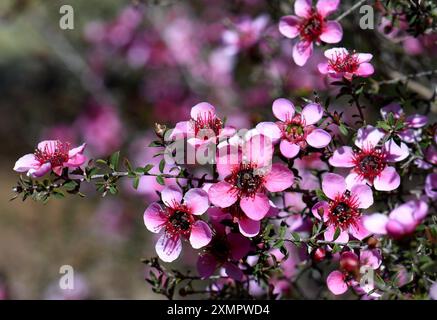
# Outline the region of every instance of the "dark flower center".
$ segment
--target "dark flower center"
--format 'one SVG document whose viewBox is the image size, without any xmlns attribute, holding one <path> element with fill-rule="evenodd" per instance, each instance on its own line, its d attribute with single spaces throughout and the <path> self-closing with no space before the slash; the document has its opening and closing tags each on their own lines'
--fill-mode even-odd
<svg viewBox="0 0 437 320">
<path fill-rule="evenodd" d="M 328 64 L 329 62 L 330 67 L 336 72 L 344 72 L 351 73 L 355 72 L 358 68 L 359 67 L 359 63 L 357 55 L 355 54 L 344 53 L 342 52 L 343 53 L 339 53 L 333 58 L 329 59 Z"/>
<path fill-rule="evenodd" d="M 46 144 L 43 150 L 37 148 L 34 153 L 36 159 L 42 164 L 46 163 L 50 163 L 52 167 L 57 167 L 62 165 L 69 160 L 69 156 L 70 144 L 61 142 L 62 141 L 57 141 L 54 146 L 51 144 Z"/>
<path fill-rule="evenodd" d="M 324 20 L 322 16 L 317 12 L 313 9 L 312 12 L 310 16 L 304 20 L 300 27 L 300 37 L 308 41 L 314 41 L 318 40 L 320 35 L 322 34 L 324 25 Z"/>
<path fill-rule="evenodd" d="M 201 139 L 208 139 L 213 134 L 217 137 L 220 133 L 223 126 L 223 122 L 212 114 L 208 113 L 203 116 L 198 116 L 196 120 L 191 120 L 194 128 L 195 136 Z"/>
<path fill-rule="evenodd" d="M 233 172 L 226 180 L 233 185 L 235 189 L 239 192 L 240 195 L 247 196 L 252 196 L 256 194 L 263 185 L 264 179 L 262 175 L 255 170 L 256 168 L 251 164 L 245 164 L 241 163 L 238 169 Z"/>
<path fill-rule="evenodd" d="M 194 222 L 194 218 L 191 213 L 190 214 L 185 206 L 181 205 L 180 208 L 173 209 L 171 208 L 167 208 L 169 209 L 167 213 L 168 214 L 168 218 L 166 226 L 166 230 L 169 234 L 173 235 L 177 235 L 181 234 L 187 236 L 188 236 L 191 230 L 191 227 Z"/>
<path fill-rule="evenodd" d="M 364 149 L 357 152 L 354 157 L 354 162 L 355 166 L 354 171 L 362 178 L 367 180 L 372 183 L 376 176 L 377 176 L 383 171 L 386 166 L 386 154 L 379 148 L 373 148 L 369 149 Z"/>
<path fill-rule="evenodd" d="M 356 198 L 350 195 L 350 191 L 346 191 L 343 195 L 339 195 L 333 200 L 329 201 L 330 213 L 328 220 L 328 223 L 335 226 L 335 227 L 339 227 L 343 230 L 347 229 L 351 225 L 356 225 L 356 219 L 362 214 L 358 208 L 358 203 Z"/>
</svg>

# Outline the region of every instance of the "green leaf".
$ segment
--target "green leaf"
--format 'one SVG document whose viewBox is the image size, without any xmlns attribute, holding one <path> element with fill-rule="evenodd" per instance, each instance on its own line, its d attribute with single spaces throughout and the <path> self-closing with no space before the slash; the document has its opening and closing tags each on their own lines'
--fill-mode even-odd
<svg viewBox="0 0 437 320">
<path fill-rule="evenodd" d="M 334 234 L 332 242 L 333 241 L 335 241 L 340 236 L 341 230 L 339 227 L 337 227 Z"/>
<path fill-rule="evenodd" d="M 110 160 L 110 166 L 113 170 L 117 170 L 119 163 L 120 151 L 118 151 L 111 155 L 109 162 Z"/>
<path fill-rule="evenodd" d="M 156 177 L 156 180 L 159 184 L 164 186 L 165 184 L 164 178 L 160 175 Z"/>
<path fill-rule="evenodd" d="M 291 234 L 294 240 L 296 241 L 300 241 L 300 237 L 299 233 L 296 232 L 292 232 Z"/>
<path fill-rule="evenodd" d="M 67 191 L 71 191 L 75 190 L 78 185 L 75 181 L 68 181 L 68 182 L 63 185 L 63 186 Z"/>
<path fill-rule="evenodd" d="M 165 159 L 162 159 L 159 164 L 159 170 L 162 174 L 164 172 L 165 164 L 166 164 Z"/>
<path fill-rule="evenodd" d="M 155 165 L 147 164 L 144 168 L 144 174 L 148 173 L 154 166 Z"/>
<path fill-rule="evenodd" d="M 321 200 L 329 201 L 329 199 L 324 193 L 321 189 L 316 189 L 315 192 L 316 192 L 316 196 Z"/>
<path fill-rule="evenodd" d="M 140 177 L 138 176 L 136 176 L 133 181 L 133 185 L 134 189 L 137 189 L 140 181 Z"/>
<path fill-rule="evenodd" d="M 347 136 L 348 134 L 348 130 L 344 124 L 342 122 L 339 127 L 339 129 L 342 135 Z"/>
</svg>

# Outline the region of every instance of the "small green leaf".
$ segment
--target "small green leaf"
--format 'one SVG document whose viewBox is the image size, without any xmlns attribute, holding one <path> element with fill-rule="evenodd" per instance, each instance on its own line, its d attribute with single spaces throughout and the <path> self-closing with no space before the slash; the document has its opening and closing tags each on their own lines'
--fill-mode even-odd
<svg viewBox="0 0 437 320">
<path fill-rule="evenodd" d="M 144 168 L 144 174 L 148 173 L 154 166 L 155 165 L 147 164 Z"/>
<path fill-rule="evenodd" d="M 156 177 L 156 181 L 161 185 L 165 185 L 165 183 L 164 178 L 160 175 Z"/>
<path fill-rule="evenodd" d="M 116 170 L 118 168 L 119 162 L 120 152 L 118 151 L 111 155 L 109 162 L 110 160 L 110 167 L 114 170 Z"/>
<path fill-rule="evenodd" d="M 342 230 L 338 227 L 337 227 L 334 234 L 333 239 L 333 241 L 337 240 L 340 235 L 341 231 Z"/>
<path fill-rule="evenodd" d="M 291 234 L 294 240 L 296 241 L 300 241 L 300 237 L 299 233 L 296 232 L 292 232 Z"/>
<path fill-rule="evenodd" d="M 164 172 L 165 164 L 166 164 L 165 159 L 162 159 L 159 164 L 159 170 L 162 174 Z"/>
<path fill-rule="evenodd" d="M 344 124 L 342 122 L 339 127 L 339 129 L 342 135 L 347 136 L 348 134 L 348 130 Z"/>
<path fill-rule="evenodd" d="M 316 196 L 321 200 L 329 201 L 329 199 L 324 193 L 321 189 L 316 189 L 315 192 L 316 192 Z"/>
<path fill-rule="evenodd" d="M 140 177 L 138 176 L 136 176 L 133 181 L 133 185 L 134 189 L 137 189 L 140 181 Z"/>
<path fill-rule="evenodd" d="M 67 191 L 71 191 L 75 190 L 78 184 L 74 181 L 68 181 L 67 183 L 63 184 L 63 186 Z"/>
</svg>

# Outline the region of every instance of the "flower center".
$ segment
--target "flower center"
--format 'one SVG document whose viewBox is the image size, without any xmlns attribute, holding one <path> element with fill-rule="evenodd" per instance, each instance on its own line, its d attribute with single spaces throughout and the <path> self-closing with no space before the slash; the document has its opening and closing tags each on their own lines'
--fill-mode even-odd
<svg viewBox="0 0 437 320">
<path fill-rule="evenodd" d="M 168 215 L 168 219 L 166 225 L 166 231 L 173 236 L 181 234 L 185 236 L 188 236 L 191 230 L 191 227 L 194 221 L 194 218 L 185 206 L 181 205 L 180 207 L 175 209 L 169 208 Z"/>
<path fill-rule="evenodd" d="M 355 53 L 351 54 L 342 52 L 340 53 L 336 53 L 335 57 L 329 59 L 328 63 L 331 68 L 336 72 L 343 72 L 352 73 L 356 71 L 358 69 L 359 65 L 358 57 Z"/>
<path fill-rule="evenodd" d="M 300 114 L 296 114 L 292 119 L 287 119 L 286 123 L 280 122 L 278 124 L 281 129 L 283 137 L 292 143 L 300 145 L 303 149 L 306 145 L 306 135 L 307 137 L 309 127 L 305 127 L 305 123 Z"/>
<path fill-rule="evenodd" d="M 386 154 L 379 148 L 370 148 L 361 150 L 355 154 L 353 161 L 355 165 L 354 171 L 362 178 L 367 180 L 372 183 L 376 176 L 377 176 L 383 171 L 386 166 Z"/>
<path fill-rule="evenodd" d="M 226 236 L 215 236 L 208 247 L 207 250 L 210 254 L 214 256 L 217 261 L 221 263 L 227 262 L 230 255 L 230 249 L 229 244 L 226 238 Z"/>
<path fill-rule="evenodd" d="M 328 223 L 335 226 L 335 227 L 339 227 L 343 230 L 347 229 L 351 225 L 356 225 L 356 220 L 361 214 L 358 208 L 358 203 L 356 197 L 351 196 L 349 191 L 347 191 L 341 195 L 337 195 L 335 199 L 329 202 L 330 214 L 328 219 Z"/>
<path fill-rule="evenodd" d="M 60 141 L 56 141 L 54 145 L 48 142 L 41 151 L 41 149 L 36 149 L 34 153 L 36 159 L 42 164 L 46 163 L 50 163 L 52 167 L 58 167 L 62 165 L 69 160 L 69 155 L 70 143 L 64 143 Z"/>
<path fill-rule="evenodd" d="M 207 137 L 211 137 L 212 132 L 216 137 L 220 134 L 220 132 L 223 126 L 223 122 L 212 114 L 208 113 L 209 114 L 203 116 L 198 116 L 196 120 L 192 120 L 192 123 L 194 128 L 195 136 L 199 138 L 203 138 L 197 136 L 201 135 L 199 136 L 204 136 L 203 139 L 205 140 L 209 138 Z"/>
<path fill-rule="evenodd" d="M 233 185 L 235 189 L 239 192 L 240 195 L 247 196 L 254 196 L 259 190 L 262 187 L 264 180 L 263 176 L 260 173 L 256 172 L 256 169 L 254 165 L 241 163 L 239 167 L 231 173 L 231 174 L 226 180 Z"/>
<path fill-rule="evenodd" d="M 307 41 L 314 41 L 318 40 L 323 30 L 324 24 L 324 20 L 322 16 L 317 12 L 314 10 L 312 10 L 311 16 L 310 16 L 304 20 L 302 24 L 300 26 L 300 37 Z"/>
</svg>

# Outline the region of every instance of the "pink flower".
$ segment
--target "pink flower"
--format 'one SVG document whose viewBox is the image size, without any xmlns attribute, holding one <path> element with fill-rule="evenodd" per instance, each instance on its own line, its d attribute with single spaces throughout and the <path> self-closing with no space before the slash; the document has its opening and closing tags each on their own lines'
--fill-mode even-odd
<svg viewBox="0 0 437 320">
<path fill-rule="evenodd" d="M 425 181 L 425 192 L 428 197 L 433 200 L 436 200 L 437 198 L 437 173 L 430 173 L 432 174 L 428 174 Z"/>
<path fill-rule="evenodd" d="M 171 186 L 164 189 L 161 193 L 162 202 L 165 203 L 163 207 L 156 202 L 149 205 L 144 214 L 144 222 L 148 230 L 152 232 L 157 233 L 164 230 L 155 247 L 158 256 L 165 262 L 171 262 L 178 258 L 182 249 L 181 237 L 189 240 L 193 248 L 198 249 L 204 247 L 211 241 L 212 233 L 210 228 L 207 223 L 199 219 L 199 216 L 206 212 L 209 207 L 208 195 L 204 190 L 196 188 L 190 190 L 183 196 L 181 190 L 176 187 Z"/>
<path fill-rule="evenodd" d="M 311 0 L 296 0 L 294 7 L 296 16 L 292 15 L 282 17 L 279 24 L 279 30 L 281 34 L 288 38 L 292 39 L 299 36 L 300 40 L 293 48 L 293 58 L 296 64 L 300 66 L 305 65 L 307 61 L 312 54 L 313 50 L 313 42 L 320 44 L 321 42 L 330 43 L 337 43 L 341 41 L 343 34 L 342 26 L 337 21 L 327 21 L 326 17 L 337 9 L 340 0 L 319 0 L 314 8 L 311 4 Z"/>
<path fill-rule="evenodd" d="M 212 208 L 208 212 L 215 231 L 214 237 L 208 246 L 204 250 L 205 252 L 198 258 L 197 267 L 199 273 L 203 278 L 207 278 L 213 274 L 218 267 L 223 267 L 225 271 L 226 275 L 238 281 L 241 281 L 244 275 L 238 266 L 238 261 L 248 254 L 251 245 L 248 239 L 237 233 L 232 233 L 223 223 L 223 222 L 232 218 L 229 214 L 221 213 L 219 208 Z"/>
<path fill-rule="evenodd" d="M 364 227 L 361 215 L 363 209 L 369 208 L 373 203 L 373 197 L 371 189 L 366 185 L 354 185 L 349 189 L 344 178 L 338 174 L 328 173 L 322 177 L 322 190 L 329 199 L 329 201 L 321 201 L 315 204 L 312 209 L 313 215 L 318 219 L 324 221 L 327 226 L 324 236 L 325 240 L 332 242 L 337 228 L 341 229 L 337 239 L 333 241 L 344 243 L 348 242 L 349 238 L 349 234 L 353 235 L 356 239 L 361 240 L 368 236 L 369 232 Z"/>
<path fill-rule="evenodd" d="M 387 120 L 390 113 L 393 114 L 394 119 L 398 121 L 402 121 L 404 127 L 400 130 L 396 131 L 396 134 L 404 141 L 408 143 L 412 143 L 416 141 L 420 133 L 418 130 L 426 125 L 428 120 L 426 116 L 418 114 L 414 114 L 407 117 L 401 107 L 398 103 L 392 103 L 380 109 L 383 120 Z"/>
<path fill-rule="evenodd" d="M 274 115 L 280 121 L 274 122 L 261 122 L 256 127 L 258 131 L 272 139 L 274 143 L 280 140 L 280 148 L 281 154 L 288 158 L 292 158 L 296 157 L 300 150 L 305 148 L 309 145 L 315 148 L 324 148 L 330 143 L 331 137 L 329 133 L 322 129 L 317 128 L 315 125 L 323 116 L 323 109 L 318 103 L 310 103 L 305 106 L 300 114 L 295 112 L 295 108 L 292 102 L 286 99 L 281 98 L 274 101 L 272 108 Z"/>
<path fill-rule="evenodd" d="M 394 238 L 400 238 L 412 234 L 416 228 L 425 218 L 428 212 L 428 204 L 421 200 L 411 200 L 399 206 L 390 212 L 389 216 L 379 213 L 377 213 L 364 217 L 364 225 L 371 233 L 382 235 L 388 235 Z"/>
<path fill-rule="evenodd" d="M 360 279 L 363 268 L 375 270 L 379 268 L 381 264 L 381 255 L 378 249 L 374 249 L 372 250 L 362 250 L 359 257 L 353 252 L 348 251 L 341 254 L 340 261 L 340 270 L 331 271 L 327 278 L 327 285 L 329 290 L 335 295 L 340 295 L 344 293 L 348 290 L 348 287 L 352 287 L 360 294 L 367 294 L 375 288 L 370 284 L 361 284 Z"/>
<path fill-rule="evenodd" d="M 27 172 L 27 175 L 36 178 L 43 176 L 52 170 L 54 172 L 58 175 L 62 175 L 63 168 L 76 168 L 85 163 L 86 158 L 83 153 L 86 144 L 82 144 L 81 146 L 71 149 L 69 143 L 64 143 L 57 140 L 47 140 L 39 143 L 37 148 L 33 154 L 26 154 L 15 162 L 14 170 L 18 172 Z"/>
<path fill-rule="evenodd" d="M 329 160 L 330 164 L 335 167 L 340 167 L 353 168 L 346 179 L 348 185 L 361 184 L 366 183 L 374 186 L 375 189 L 381 191 L 388 191 L 395 190 L 400 184 L 400 177 L 395 168 L 388 164 L 398 162 L 403 160 L 409 156 L 409 150 L 407 146 L 404 142 L 400 146 L 392 139 L 386 141 L 383 145 L 379 145 L 380 141 L 385 135 L 384 131 L 370 126 L 358 129 L 357 138 L 354 143 L 357 148 L 353 148 L 346 146 L 338 148 Z"/>
<path fill-rule="evenodd" d="M 294 174 L 284 165 L 279 163 L 271 165 L 273 149 L 269 139 L 263 135 L 257 134 L 245 140 L 242 149 L 242 158 L 239 150 L 232 148 L 235 153 L 228 152 L 223 156 L 221 153 L 217 160 L 217 170 L 223 180 L 211 186 L 208 193 L 211 201 L 215 206 L 222 208 L 226 208 L 236 203 L 240 206 L 245 215 L 252 220 L 258 221 L 264 218 L 270 209 L 271 205 L 265 191 L 276 192 L 283 191 L 291 186 L 294 181 Z"/>
<path fill-rule="evenodd" d="M 206 102 L 202 102 L 191 108 L 191 119 L 187 121 L 178 122 L 170 135 L 170 139 L 179 138 L 183 137 L 188 139 L 188 143 L 193 146 L 199 146 L 208 143 L 216 143 L 222 139 L 232 136 L 235 132 L 235 129 L 231 127 L 224 127 L 221 119 L 217 117 L 215 107 Z"/>
<path fill-rule="evenodd" d="M 343 48 L 331 48 L 333 49 L 326 50 L 324 54 L 328 61 L 320 64 L 318 66 L 320 73 L 329 75 L 334 78 L 341 78 L 343 77 L 349 80 L 352 80 L 353 76 L 368 77 L 374 73 L 374 67 L 368 62 L 373 58 L 372 54 L 366 53 L 354 53 L 356 52 L 349 53 L 347 49 Z"/>
</svg>

